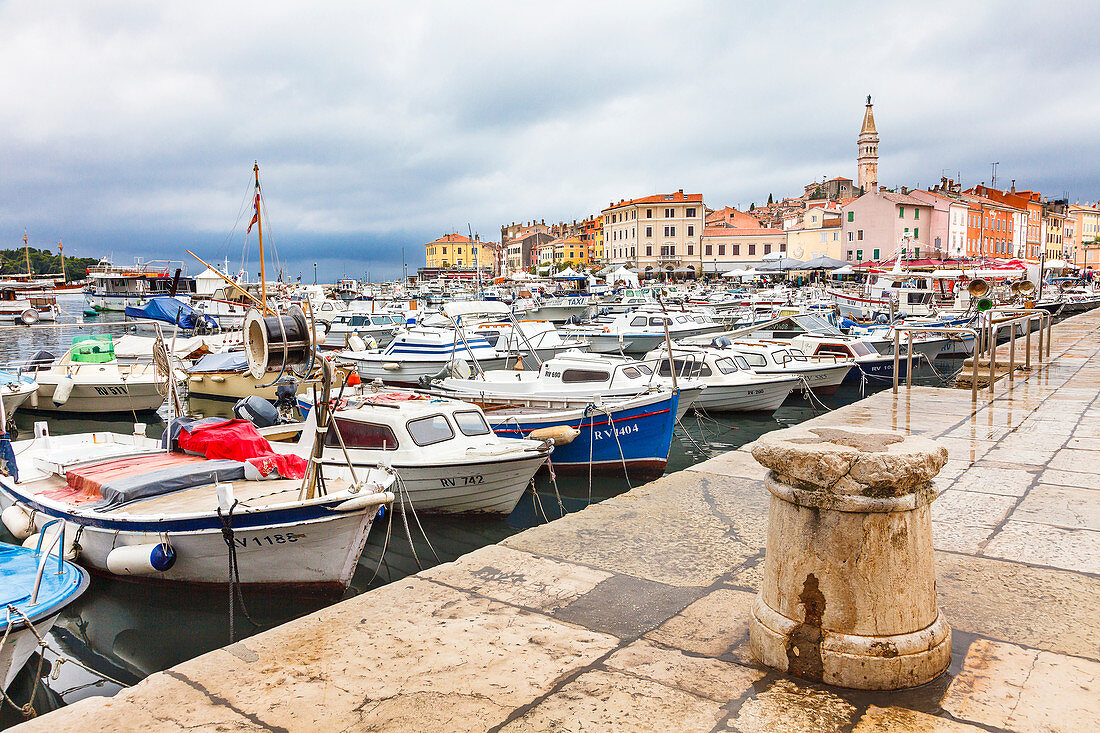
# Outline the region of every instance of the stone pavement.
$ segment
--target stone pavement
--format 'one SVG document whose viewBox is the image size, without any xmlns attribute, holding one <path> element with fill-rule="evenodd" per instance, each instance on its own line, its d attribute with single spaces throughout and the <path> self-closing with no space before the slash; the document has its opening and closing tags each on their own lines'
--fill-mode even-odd
<svg viewBox="0 0 1100 733">
<path fill-rule="evenodd" d="M 948 447 L 950 460 L 936 480 L 942 495 L 933 505 L 938 600 L 955 632 L 949 673 L 922 687 L 898 692 L 854 692 L 793 679 L 756 667 L 748 654 L 748 611 L 760 581 L 769 494 L 763 486 L 764 470 L 742 448 L 442 565 L 161 672 L 111 698 L 89 698 L 26 724 L 18 730 L 182 730 L 674 731 L 1079 731 L 1100 729 L 1100 313 L 1094 311 L 1055 325 L 1052 363 L 972 404 L 967 391 L 926 388 L 882 393 L 815 419 L 813 425 L 864 425 L 926 435 Z"/>
</svg>

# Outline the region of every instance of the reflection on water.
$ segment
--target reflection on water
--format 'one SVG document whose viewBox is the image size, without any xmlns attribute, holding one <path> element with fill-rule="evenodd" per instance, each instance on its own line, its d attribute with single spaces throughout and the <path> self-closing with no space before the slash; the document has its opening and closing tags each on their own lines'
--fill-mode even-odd
<svg viewBox="0 0 1100 733">
<path fill-rule="evenodd" d="M 64 611 L 51 635 L 54 645 L 91 668 L 127 684 L 229 642 L 228 592 L 175 588 L 95 577 L 87 594 Z M 408 535 L 398 510 L 376 523 L 345 598 L 488 545 L 544 521 L 584 507 L 589 502 L 615 496 L 629 488 L 623 478 L 597 477 L 590 487 L 586 477 L 559 477 L 553 482 L 544 470 L 536 479 L 537 494 L 528 492 L 511 516 L 407 516 Z M 802 397 L 793 397 L 773 415 L 710 416 L 688 413 L 673 439 L 668 472 L 676 471 L 740 446 L 772 430 L 801 422 L 825 411 Z M 83 332 L 123 334 L 128 330 L 117 314 L 97 317 L 94 328 L 0 329 L 0 344 L 9 358 L 18 353 L 23 358 L 43 348 L 62 352 L 73 336 Z M 321 608 L 323 600 L 251 592 L 246 598 L 250 620 L 236 611 L 236 635 L 240 638 Z M 130 433 L 134 417 L 125 415 L 107 419 L 92 415 L 60 417 L 21 411 L 15 417 L 20 430 L 30 431 L 34 421 L 46 419 L 53 434 L 102 430 Z M 120 688 L 68 663 L 49 685 L 67 704 L 90 695 L 112 695 Z M 82 319 L 83 298 L 63 295 L 58 301 L 69 323 Z M 844 386 L 835 394 L 821 399 L 830 408 L 860 399 L 859 388 Z M 191 409 L 206 415 L 230 415 L 230 403 L 194 400 Z M 149 424 L 148 435 L 157 437 L 164 428 L 155 416 L 145 412 L 139 418 Z M 0 728 L 18 721 L 7 715 L 0 717 Z M 50 700 L 39 696 L 40 705 L 51 706 Z M 13 541 L 1 528 L 0 539 Z"/>
</svg>

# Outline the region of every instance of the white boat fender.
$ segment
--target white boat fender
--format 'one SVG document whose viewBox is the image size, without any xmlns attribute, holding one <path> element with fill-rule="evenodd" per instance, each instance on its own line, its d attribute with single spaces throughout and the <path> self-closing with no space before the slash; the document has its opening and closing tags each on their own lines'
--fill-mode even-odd
<svg viewBox="0 0 1100 733">
<path fill-rule="evenodd" d="M 15 503 L 3 510 L 0 520 L 9 533 L 13 535 L 17 540 L 22 541 L 35 534 L 37 530 L 32 512 L 19 503 Z"/>
<path fill-rule="evenodd" d="M 392 372 L 401 370 L 401 364 L 394 362 L 388 362 L 383 364 L 383 369 Z"/>
<path fill-rule="evenodd" d="M 67 375 L 58 381 L 58 383 L 54 390 L 52 398 L 54 405 L 59 407 L 65 404 L 71 395 L 74 385 L 74 381 L 71 376 Z"/>
<path fill-rule="evenodd" d="M 28 308 L 22 312 L 20 318 L 25 325 L 32 325 L 36 323 L 40 320 L 40 314 L 35 308 Z"/>
<path fill-rule="evenodd" d="M 22 547 L 34 550 L 37 546 L 43 551 L 51 547 L 51 543 L 56 535 L 61 529 L 60 523 L 47 527 L 44 533 L 34 533 L 23 540 Z M 72 561 L 76 559 L 79 549 L 76 544 L 77 528 L 73 525 L 66 522 L 64 538 L 64 559 Z M 50 549 L 50 554 L 56 554 L 56 549 Z M 42 541 L 39 546 L 40 536 Z"/>
<path fill-rule="evenodd" d="M 391 504 L 394 501 L 394 495 L 391 491 L 379 492 L 354 496 L 336 505 L 333 510 L 340 511 L 357 511 L 371 506 Z"/>
<path fill-rule="evenodd" d="M 347 347 L 350 351 L 357 352 L 365 351 L 367 347 L 366 342 L 356 333 L 352 333 L 347 340 Z"/>
<path fill-rule="evenodd" d="M 106 565 L 109 572 L 116 575 L 145 575 L 157 572 L 165 572 L 173 567 L 176 560 L 176 554 L 173 547 L 168 542 L 160 542 L 146 544 L 116 547 L 107 554 Z"/>
<path fill-rule="evenodd" d="M 574 428 L 566 425 L 541 428 L 531 431 L 527 437 L 534 440 L 550 441 L 555 446 L 570 444 L 574 439 L 580 435 L 580 430 Z"/>
</svg>

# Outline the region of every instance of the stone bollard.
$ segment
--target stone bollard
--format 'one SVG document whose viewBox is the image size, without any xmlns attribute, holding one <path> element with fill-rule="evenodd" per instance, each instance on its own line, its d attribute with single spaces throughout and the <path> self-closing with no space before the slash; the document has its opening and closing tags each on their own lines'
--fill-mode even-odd
<svg viewBox="0 0 1100 733">
<path fill-rule="evenodd" d="M 927 439 L 889 431 L 852 427 L 789 428 L 764 435 L 751 450 L 757 461 L 770 469 L 765 482 L 771 494 L 767 543 L 761 590 L 752 608 L 750 647 L 754 657 L 763 664 L 792 675 L 842 687 L 862 689 L 896 689 L 924 684 L 945 671 L 950 661 L 951 630 L 937 605 L 930 509 L 936 494 L 930 482 L 947 461 L 947 450 Z"/>
</svg>

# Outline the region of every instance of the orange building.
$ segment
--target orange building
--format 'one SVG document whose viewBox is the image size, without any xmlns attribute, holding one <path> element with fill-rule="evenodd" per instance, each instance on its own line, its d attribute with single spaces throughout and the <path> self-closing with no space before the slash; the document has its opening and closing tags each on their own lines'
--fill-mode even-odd
<svg viewBox="0 0 1100 733">
<path fill-rule="evenodd" d="M 1014 240 L 1014 216 L 1019 210 L 984 196 L 973 193 L 973 189 L 962 195 L 963 200 L 968 204 L 965 255 L 972 257 L 1012 258 L 1016 256 Z"/>
</svg>

